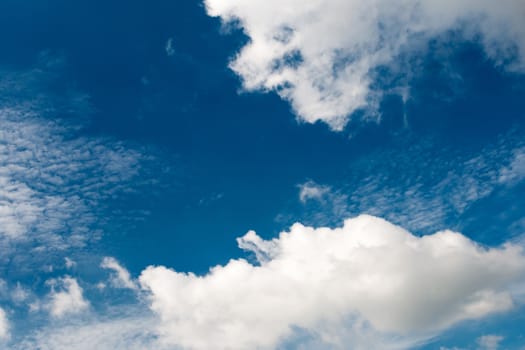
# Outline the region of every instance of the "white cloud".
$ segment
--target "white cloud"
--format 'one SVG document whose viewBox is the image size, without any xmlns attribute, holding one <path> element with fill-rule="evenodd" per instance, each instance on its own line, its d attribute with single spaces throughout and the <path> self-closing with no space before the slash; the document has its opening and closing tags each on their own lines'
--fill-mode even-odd
<svg viewBox="0 0 525 350">
<path fill-rule="evenodd" d="M 9 322 L 6 313 L 4 309 L 0 308 L 0 341 L 2 341 L 8 339 L 10 335 L 9 324 Z"/>
<path fill-rule="evenodd" d="M 85 120 L 89 114 L 87 98 L 73 90 L 63 94 L 68 98 L 54 96 L 45 89 L 54 78 L 45 65 L 26 72 L 1 72 L 0 87 L 0 248 L 0 260 L 17 259 L 17 271 L 25 270 L 31 274 L 34 265 L 64 265 L 64 256 L 55 252 L 85 246 L 98 240 L 109 219 L 112 218 L 112 225 L 120 225 L 123 221 L 141 220 L 148 211 L 137 211 L 108 210 L 112 201 L 150 185 L 163 172 L 158 166 L 157 159 L 144 148 L 107 137 L 90 136 L 84 132 Z M 61 114 L 71 118 L 60 118 Z"/>
<path fill-rule="evenodd" d="M 56 327 L 50 326 L 34 332 L 15 344 L 11 344 L 11 349 L 18 350 L 36 349 L 45 350 L 71 350 L 74 343 L 74 350 L 142 350 L 146 349 L 165 350 L 174 350 L 165 348 L 158 344 L 152 331 L 152 327 L 157 322 L 151 317 L 135 317 L 127 316 L 127 317 L 105 320 L 93 320 L 89 322 L 77 324 L 73 323 L 63 326 Z"/>
<path fill-rule="evenodd" d="M 480 347 L 480 350 L 495 350 L 499 349 L 499 346 L 504 337 L 499 335 L 485 335 L 483 336 L 482 336 L 477 339 L 477 343 Z"/>
<path fill-rule="evenodd" d="M 304 203 L 309 200 L 321 200 L 325 194 L 327 194 L 330 190 L 329 186 L 320 185 L 312 181 L 307 181 L 299 186 L 299 197 L 300 201 Z"/>
<path fill-rule="evenodd" d="M 382 217 L 416 233 L 432 233 L 439 229 L 462 222 L 465 226 L 473 222 L 473 215 L 479 215 L 468 211 L 478 205 L 485 205 L 491 201 L 501 200 L 508 203 L 510 198 L 517 198 L 510 201 L 517 205 L 519 201 L 519 196 L 513 197 L 514 187 L 522 184 L 525 177 L 522 167 L 525 152 L 523 133 L 507 133 L 498 137 L 497 141 L 475 150 L 460 152 L 444 145 L 437 144 L 434 140 L 409 138 L 393 145 L 389 149 L 371 153 L 352 159 L 345 169 L 351 169 L 340 187 L 314 182 L 312 186 L 324 189 L 321 200 L 303 202 L 300 214 L 289 215 L 289 209 L 284 209 L 277 219 L 280 223 L 291 224 L 291 220 L 298 220 L 309 225 L 323 225 L 332 226 L 345 218 L 363 213 Z M 524 233 L 525 221 L 518 212 L 513 217 L 509 211 L 505 214 L 506 219 L 493 223 L 493 227 L 498 227 L 499 236 L 503 231 L 508 236 L 516 236 Z M 434 153 L 436 146 L 444 150 L 439 154 Z M 483 236 L 484 232 L 472 232 Z"/>
<path fill-rule="evenodd" d="M 53 317 L 60 318 L 66 315 L 79 313 L 89 308 L 89 302 L 83 298 L 83 290 L 79 285 L 76 279 L 66 275 L 65 277 L 48 281 L 51 286 L 52 290 L 49 296 L 49 302 L 46 306 L 46 308 Z"/>
<path fill-rule="evenodd" d="M 140 167 L 139 163 L 142 156 L 139 152 L 125 148 L 122 144 L 109 142 L 102 139 L 72 138 L 68 135 L 75 130 L 67 125 L 46 121 L 32 115 L 30 111 L 4 108 L 0 107 L 0 194 L 0 238 L 22 239 L 29 234 L 34 238 L 43 232 L 48 240 L 47 244 L 56 247 L 71 245 L 77 240 L 83 241 L 81 237 L 95 221 L 93 213 L 101 201 L 117 194 L 124 189 L 124 182 L 136 176 Z M 68 230 L 69 241 L 50 232 L 62 233 Z M 75 230 L 71 230 L 67 222 L 74 223 Z"/>
<path fill-rule="evenodd" d="M 462 320 L 476 319 L 512 308 L 511 286 L 525 279 L 525 257 L 521 247 L 507 244 L 499 248 L 486 249 L 458 233 L 443 231 L 428 236 L 418 237 L 379 218 L 368 216 L 360 216 L 346 221 L 342 228 L 313 228 L 295 224 L 291 230 L 270 241 L 264 241 L 252 231 L 239 240 L 241 247 L 255 252 L 260 259 L 255 265 L 241 259 L 232 260 L 224 266 L 215 266 L 204 276 L 176 272 L 165 267 L 148 267 L 139 278 L 142 287 L 150 292 L 151 309 L 160 315 L 161 323 L 158 331 L 165 343 L 191 349 L 221 348 L 225 349 L 272 348 L 295 334 L 294 329 L 304 330 L 327 346 L 339 348 L 371 348 L 353 343 L 355 337 L 347 335 L 368 333 L 377 335 L 363 339 L 420 339 L 432 335 Z M 396 348 L 393 341 L 382 344 L 388 348 Z"/>
<path fill-rule="evenodd" d="M 406 0 L 394 2 L 386 0 L 371 1 L 353 0 L 314 0 L 306 2 L 298 0 L 205 0 L 208 15 L 220 17 L 224 22 L 238 22 L 250 40 L 229 66 L 243 79 L 243 85 L 246 90 L 273 90 L 290 103 L 298 116 L 306 122 L 324 121 L 337 130 L 342 129 L 348 120 L 349 115 L 360 108 L 373 108 L 382 91 L 373 88 L 374 72 L 378 67 L 394 65 L 399 56 L 422 49 L 428 40 L 451 30 L 460 30 L 467 39 L 476 38 L 477 34 L 487 54 L 498 63 L 512 60 L 514 69 L 523 69 L 525 64 L 525 28 L 522 23 L 525 13 L 522 0 L 504 0 L 496 2 L 489 0 L 444 1 L 436 0 Z"/>
<path fill-rule="evenodd" d="M 115 258 L 111 257 L 105 257 L 102 261 L 101 266 L 102 268 L 112 270 L 114 273 L 111 278 L 111 282 L 114 287 L 121 288 L 125 288 L 134 290 L 138 288 L 135 281 L 131 277 L 129 271 L 122 266 Z"/>
</svg>

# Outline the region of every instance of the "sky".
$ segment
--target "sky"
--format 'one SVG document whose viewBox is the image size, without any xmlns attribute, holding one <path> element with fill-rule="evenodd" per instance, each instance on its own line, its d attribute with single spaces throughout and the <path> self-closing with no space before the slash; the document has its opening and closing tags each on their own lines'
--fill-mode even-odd
<svg viewBox="0 0 525 350">
<path fill-rule="evenodd" d="M 486 350 L 525 349 L 525 86 L 525 1 L 315 0 L 159 0 L 155 2 L 108 0 L 4 0 L 0 2 L 0 349 L 25 350 L 97 349 L 101 350 L 390 349 Z"/>
</svg>

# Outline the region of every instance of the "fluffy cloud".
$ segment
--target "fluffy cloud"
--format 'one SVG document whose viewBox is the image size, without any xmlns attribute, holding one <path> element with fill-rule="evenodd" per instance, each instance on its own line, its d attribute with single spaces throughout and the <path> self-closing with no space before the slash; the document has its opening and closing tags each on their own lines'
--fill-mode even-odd
<svg viewBox="0 0 525 350">
<path fill-rule="evenodd" d="M 49 296 L 49 302 L 46 306 L 52 316 L 58 318 L 62 317 L 69 314 L 75 314 L 86 310 L 89 306 L 89 302 L 84 299 L 83 294 L 83 290 L 79 285 L 76 279 L 68 276 L 63 277 L 63 278 L 51 280 L 47 283 L 51 284 L 52 290 Z"/>
<path fill-rule="evenodd" d="M 109 257 L 105 257 L 102 261 L 101 266 L 102 268 L 111 270 L 115 273 L 112 275 L 111 280 L 112 285 L 118 288 L 125 288 L 134 290 L 137 289 L 137 285 L 132 279 L 128 270 L 123 267 L 115 258 Z"/>
<path fill-rule="evenodd" d="M 243 80 L 244 88 L 248 90 L 275 90 L 283 98 L 289 101 L 297 115 L 306 122 L 325 121 L 334 129 L 341 130 L 353 112 L 361 108 L 368 108 L 376 103 L 381 91 L 373 88 L 375 70 L 380 67 L 393 65 L 400 56 L 409 54 L 422 47 L 430 39 L 451 30 L 460 30 L 463 36 L 470 39 L 478 37 L 489 56 L 499 63 L 511 61 L 514 69 L 523 69 L 525 54 L 525 28 L 522 24 L 525 13 L 522 0 L 504 0 L 496 2 L 487 0 L 445 1 L 432 0 L 374 1 L 350 0 L 315 0 L 306 2 L 297 0 L 205 0 L 208 15 L 221 17 L 224 22 L 238 22 L 250 40 L 231 63 L 231 67 Z"/>
<path fill-rule="evenodd" d="M 486 249 L 458 233 L 443 231 L 428 236 L 418 237 L 379 218 L 367 216 L 346 220 L 342 228 L 312 228 L 297 224 L 272 241 L 265 241 L 252 232 L 239 239 L 239 246 L 255 253 L 259 263 L 254 264 L 242 259 L 231 260 L 227 265 L 214 267 L 204 276 L 177 272 L 165 267 L 148 267 L 139 278 L 142 287 L 150 292 L 151 308 L 161 316 L 159 331 L 165 343 L 193 349 L 221 348 L 225 349 L 272 348 L 303 330 L 324 344 L 346 349 L 354 337 L 348 335 L 366 332 L 383 337 L 423 337 L 432 335 L 462 320 L 475 319 L 510 309 L 514 305 L 509 287 L 525 278 L 525 256 L 521 247 L 507 244 L 499 248 Z M 354 348 L 369 348 L 369 345 L 351 343 Z"/>
</svg>

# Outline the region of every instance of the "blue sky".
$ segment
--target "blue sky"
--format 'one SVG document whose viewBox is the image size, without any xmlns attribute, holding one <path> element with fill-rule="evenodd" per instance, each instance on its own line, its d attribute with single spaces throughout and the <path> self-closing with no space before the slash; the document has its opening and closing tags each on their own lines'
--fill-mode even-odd
<svg viewBox="0 0 525 350">
<path fill-rule="evenodd" d="M 3 0 L 0 7 L 0 349 L 485 349 L 524 349 L 525 295 L 525 40 L 525 5 L 522 0 L 486 1 L 399 1 L 317 0 L 306 3 L 295 0 L 118 1 Z"/>
</svg>

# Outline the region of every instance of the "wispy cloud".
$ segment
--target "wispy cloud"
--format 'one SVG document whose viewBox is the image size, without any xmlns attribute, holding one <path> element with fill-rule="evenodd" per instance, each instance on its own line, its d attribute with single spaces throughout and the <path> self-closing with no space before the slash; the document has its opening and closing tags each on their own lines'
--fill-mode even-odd
<svg viewBox="0 0 525 350">
<path fill-rule="evenodd" d="M 88 309 L 90 303 L 83 297 L 83 290 L 78 283 L 76 279 L 69 276 L 66 276 L 61 278 L 49 280 L 47 283 L 51 288 L 51 292 L 48 297 L 48 303 L 44 307 L 49 311 L 50 315 L 56 318 L 61 318 L 68 315 L 82 312 Z"/>
<path fill-rule="evenodd" d="M 318 200 L 316 201 L 322 200 L 323 197 L 331 191 L 330 187 L 326 186 L 320 185 L 311 180 L 299 185 L 298 184 L 299 190 L 299 197 L 300 201 L 304 203 L 310 200 Z"/>
<path fill-rule="evenodd" d="M 521 181 L 525 178 L 525 146 L 517 148 L 513 152 L 512 159 L 509 165 L 501 170 L 499 173 L 499 182 L 506 184 L 514 184 Z"/>
<path fill-rule="evenodd" d="M 101 139 L 92 139 L 73 136 L 69 126 L 39 118 L 31 111 L 5 108 L 0 108 L 0 124 L 2 128 L 0 135 L 0 182 L 2 186 L 0 211 L 3 236 L 14 239 L 24 239 L 28 234 L 37 235 L 43 232 L 61 232 L 69 230 L 73 237 L 80 238 L 94 220 L 92 212 L 93 205 L 104 199 L 108 199 L 125 189 L 125 181 L 138 174 L 142 155 L 137 151 L 127 149 L 121 144 Z M 67 227 L 67 223 L 73 219 L 76 227 Z"/>
<path fill-rule="evenodd" d="M 75 267 L 77 263 L 75 261 L 68 257 L 65 257 L 64 260 L 65 267 L 68 269 L 71 269 Z"/>
<path fill-rule="evenodd" d="M 55 252 L 84 246 L 99 239 L 103 233 L 103 227 L 109 218 L 119 221 L 107 211 L 111 202 L 128 194 L 135 192 L 156 181 L 162 172 L 156 167 L 156 160 L 145 148 L 102 136 L 90 136 L 84 131 L 86 114 L 90 111 L 88 100 L 84 95 L 69 90 L 59 98 L 41 91 L 42 80 L 55 79 L 46 75 L 49 65 L 54 66 L 53 59 L 46 56 L 36 69 L 23 72 L 9 72 L 0 79 L 0 186 L 0 248 L 4 261 L 16 258 L 18 269 L 25 268 L 21 261 L 27 259 L 27 253 L 31 252 L 32 260 L 53 258 Z M 151 175 L 154 168 L 160 171 L 155 175 Z M 70 115 L 68 119 L 58 116 Z M 64 255 L 58 258 L 63 261 Z"/>
<path fill-rule="evenodd" d="M 135 281 L 131 277 L 129 271 L 120 264 L 115 258 L 111 257 L 106 257 L 102 260 L 101 267 L 107 269 L 113 271 L 113 275 L 111 277 L 111 283 L 114 287 L 119 288 L 125 288 L 129 289 L 136 290 L 138 287 Z"/>
<path fill-rule="evenodd" d="M 175 50 L 173 38 L 169 38 L 166 43 L 165 49 L 166 53 L 168 56 L 172 56 L 175 54 Z"/>
<path fill-rule="evenodd" d="M 57 92 L 48 88 L 51 82 L 58 82 L 65 62 L 63 58 L 43 52 L 35 68 L 24 71 L 4 71 L 0 76 L 0 251 L 1 271 L 9 276 L 9 282 L 0 279 L 0 299 L 6 310 L 0 308 L 0 340 L 17 349 L 48 349 L 71 348 L 71 344 L 92 344 L 86 348 L 115 349 L 131 349 L 127 345 L 136 343 L 118 338 L 126 331 L 119 326 L 136 325 L 143 320 L 100 321 L 73 332 L 74 327 L 66 331 L 64 327 L 93 316 L 97 311 L 85 295 L 95 288 L 79 276 L 75 255 L 81 249 L 89 250 L 107 232 L 108 222 L 114 227 L 124 221 L 130 224 L 148 214 L 142 209 L 119 210 L 118 201 L 127 196 L 136 194 L 152 185 L 163 186 L 162 177 L 167 171 L 155 150 L 102 135 L 92 135 L 86 127 L 91 109 L 88 96 L 66 87 Z M 106 258 L 102 266 L 114 272 L 114 286 L 137 289 L 127 270 L 112 258 Z M 39 337 L 48 330 L 41 320 L 56 326 L 52 334 Z M 113 329 L 116 337 L 111 337 L 106 333 L 106 329 Z M 101 256 L 90 256 L 96 266 Z M 96 335 L 90 343 L 81 337 Z M 73 336 L 80 337 L 71 342 Z M 145 348 L 137 344 L 136 349 Z"/>
<path fill-rule="evenodd" d="M 367 154 L 361 158 L 356 159 L 350 163 L 352 171 L 340 186 L 307 182 L 304 186 L 322 190 L 322 200 L 308 202 L 301 200 L 302 186 L 299 190 L 299 197 L 303 205 L 296 216 L 308 224 L 333 225 L 345 217 L 362 213 L 366 213 L 383 217 L 418 233 L 430 233 L 435 230 L 454 225 L 475 205 L 483 202 L 496 194 L 507 194 L 512 192 L 512 188 L 522 183 L 524 176 L 521 165 L 524 147 L 520 134 L 509 134 L 501 136 L 495 144 L 487 145 L 481 150 L 458 152 L 444 146 L 439 154 L 434 151 L 435 143 L 431 140 L 413 142 L 409 139 L 387 150 Z M 506 231 L 500 233 L 508 236 L 522 234 L 519 221 L 507 223 Z M 278 218 L 287 223 L 296 219 L 283 214 Z"/>
<path fill-rule="evenodd" d="M 47 350 L 70 350 L 73 343 L 76 350 L 142 350 L 146 349 L 173 350 L 158 342 L 152 328 L 158 323 L 153 316 L 148 314 L 146 309 L 144 317 L 130 316 L 102 319 L 96 319 L 80 322 L 72 321 L 65 325 L 49 325 L 26 336 L 15 344 L 11 344 L 11 349 L 18 350 L 36 349 Z M 132 311 L 136 314 L 141 314 L 136 310 Z"/>
</svg>

